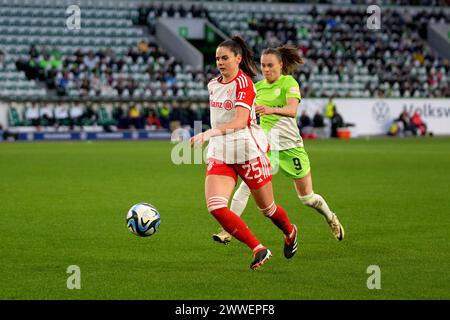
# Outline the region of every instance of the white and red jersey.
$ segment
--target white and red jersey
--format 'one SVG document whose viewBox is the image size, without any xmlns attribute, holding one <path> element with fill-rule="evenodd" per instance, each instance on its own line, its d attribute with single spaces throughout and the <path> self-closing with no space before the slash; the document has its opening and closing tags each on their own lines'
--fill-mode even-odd
<svg viewBox="0 0 450 320">
<path fill-rule="evenodd" d="M 236 113 L 236 108 L 241 107 L 248 109 L 250 112 L 246 127 L 242 129 L 219 136 L 212 137 L 209 141 L 207 158 L 219 160 L 227 164 L 242 163 L 254 159 L 267 152 L 269 147 L 266 137 L 256 121 L 256 116 L 255 109 L 253 104 L 255 99 L 256 93 L 255 87 L 250 77 L 245 74 L 241 69 L 232 81 L 226 83 L 222 82 L 222 77 L 218 77 L 211 80 L 208 84 L 210 106 L 211 128 L 217 128 L 233 120 Z"/>
</svg>

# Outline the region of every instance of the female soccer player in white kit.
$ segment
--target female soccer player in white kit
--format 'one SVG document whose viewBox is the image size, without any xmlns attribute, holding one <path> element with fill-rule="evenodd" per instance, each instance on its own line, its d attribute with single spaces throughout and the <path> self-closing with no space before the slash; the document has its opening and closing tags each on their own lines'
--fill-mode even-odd
<svg viewBox="0 0 450 320">
<path fill-rule="evenodd" d="M 297 227 L 291 223 L 284 209 L 275 203 L 272 189 L 270 164 L 265 154 L 268 150 L 268 144 L 264 134 L 256 122 L 254 103 L 256 92 L 251 77 L 256 76 L 256 66 L 253 60 L 253 54 L 242 39 L 236 36 L 219 44 L 216 51 L 216 63 L 221 75 L 211 80 L 208 85 L 210 103 L 211 129 L 191 138 L 191 145 L 198 146 L 209 140 L 208 151 L 208 159 L 205 183 L 205 194 L 208 210 L 228 233 L 247 245 L 253 251 L 253 259 L 249 267 L 256 270 L 270 258 L 271 252 L 260 243 L 242 219 L 228 208 L 228 201 L 237 182 L 239 175 L 249 188 L 260 211 L 274 223 L 284 233 L 284 254 L 287 259 L 291 258 L 297 250 Z"/>
<path fill-rule="evenodd" d="M 256 83 L 257 94 L 256 99 L 256 111 L 261 117 L 261 127 L 269 136 L 271 150 L 268 154 L 272 167 L 279 167 L 284 174 L 293 180 L 296 191 L 301 202 L 305 205 L 311 207 L 324 216 L 335 238 L 340 241 L 344 239 L 344 229 L 335 213 L 331 211 L 325 199 L 320 195 L 313 192 L 312 179 L 310 169 L 310 162 L 297 126 L 295 119 L 301 97 L 298 82 L 290 75 L 303 61 L 296 48 L 287 46 L 263 50 L 261 58 L 261 69 L 263 73 L 264 79 Z M 232 198 L 231 210 L 240 216 L 245 209 L 251 190 L 242 182 Z M 225 231 L 213 235 L 214 240 L 226 244 L 231 240 L 231 236 Z"/>
</svg>

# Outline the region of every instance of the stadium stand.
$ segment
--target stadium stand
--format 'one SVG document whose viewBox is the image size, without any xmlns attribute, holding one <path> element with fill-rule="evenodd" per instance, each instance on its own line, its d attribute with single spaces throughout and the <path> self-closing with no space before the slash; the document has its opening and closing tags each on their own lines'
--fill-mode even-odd
<svg viewBox="0 0 450 320">
<path fill-rule="evenodd" d="M 0 8 L 0 13 L 8 17 L 0 22 L 0 31 L 5 31 L 0 37 L 0 41 L 11 56 L 11 59 L 20 55 L 17 60 L 17 69 L 24 72 L 30 80 L 37 78 L 47 84 L 47 89 L 55 89 L 59 95 L 80 96 L 122 96 L 126 97 L 175 96 L 206 96 L 205 86 L 207 82 L 201 69 L 195 72 L 188 66 L 183 66 L 165 53 L 163 49 L 145 39 L 141 29 L 132 24 L 139 14 L 137 9 L 125 8 L 121 9 L 95 8 L 83 9 L 83 17 L 80 30 L 70 30 L 63 27 L 65 14 L 62 8 L 54 4 L 46 7 L 25 7 L 21 8 L 7 7 Z"/>
<path fill-rule="evenodd" d="M 203 77 L 204 72 L 192 73 L 188 66 L 183 66 L 154 43 L 146 45 L 142 30 L 132 23 L 146 23 L 152 31 L 156 17 L 208 17 L 229 35 L 239 34 L 245 37 L 258 55 L 265 46 L 275 46 L 285 43 L 295 44 L 304 53 L 307 63 L 297 75 L 303 86 L 303 94 L 311 97 L 320 96 L 367 97 L 371 96 L 408 97 L 450 96 L 449 66 L 433 53 L 425 43 L 426 35 L 424 21 L 450 22 L 450 14 L 422 11 L 412 14 L 404 10 L 389 9 L 383 13 L 383 23 L 389 26 L 387 33 L 365 33 L 361 22 L 367 17 L 364 9 L 335 9 L 299 11 L 294 5 L 286 6 L 273 5 L 252 7 L 253 12 L 232 3 L 206 3 L 206 9 L 203 5 L 163 4 L 159 3 L 145 7 L 111 8 L 99 7 L 83 9 L 82 28 L 74 35 L 72 30 L 56 27 L 64 24 L 64 8 L 59 6 L 34 6 L 20 7 L 8 6 L 0 8 L 0 42 L 7 53 L 6 62 L 6 73 L 2 80 L 2 95 L 16 94 L 43 95 L 48 93 L 34 81 L 23 78 L 23 63 L 18 72 L 12 65 L 12 60 L 19 55 L 23 62 L 25 53 L 30 54 L 30 46 L 39 47 L 43 56 L 27 57 L 46 66 L 46 46 L 62 58 L 62 66 L 56 64 L 56 69 L 40 79 L 46 82 L 49 89 L 57 88 L 60 95 L 78 96 L 82 95 L 125 96 L 206 96 L 205 87 L 208 77 Z M 86 63 L 81 63 L 81 70 L 73 70 L 73 64 L 91 52 L 100 60 L 100 77 L 92 76 L 98 71 L 91 67 L 85 72 Z M 135 47 L 141 41 L 154 53 L 149 60 L 147 53 Z M 74 72 L 81 72 L 81 77 L 74 80 Z M 113 70 L 106 64 L 120 66 Z"/>
<path fill-rule="evenodd" d="M 369 31 L 364 27 L 367 16 L 365 8 L 321 8 L 320 12 L 315 6 L 307 11 L 300 11 L 291 5 L 281 6 L 255 7 L 254 11 L 249 12 L 245 6 L 223 3 L 209 7 L 210 16 L 228 35 L 240 34 L 252 45 L 257 55 L 267 46 L 277 46 L 286 43 L 297 46 L 306 59 L 306 65 L 297 73 L 297 77 L 302 85 L 303 95 L 313 97 L 331 96 L 344 97 L 450 97 L 450 67 L 449 63 L 431 51 L 426 42 L 426 22 L 450 22 L 450 14 L 423 10 L 412 14 L 406 9 L 389 9 L 383 11 L 383 22 L 386 32 L 378 33 Z"/>
<path fill-rule="evenodd" d="M 214 66 L 205 66 L 201 71 L 179 61 L 158 44 L 155 37 L 156 19 L 165 17 L 206 18 L 227 35 L 241 34 L 251 45 L 258 57 L 264 47 L 293 44 L 303 53 L 306 63 L 295 75 L 301 85 L 303 97 L 396 97 L 409 98 L 450 97 L 450 62 L 431 49 L 427 42 L 427 23 L 450 23 L 450 11 L 437 9 L 431 6 L 449 7 L 448 1 L 429 0 L 395 1 L 378 1 L 390 6 L 383 11 L 383 32 L 371 32 L 364 28 L 367 17 L 365 1 L 343 0 L 295 3 L 247 3 L 215 1 L 205 2 L 156 1 L 144 3 L 138 0 L 124 1 L 84 1 L 82 7 L 81 30 L 71 30 L 66 27 L 66 9 L 71 1 L 0 0 L 0 97 L 65 101 L 69 115 L 75 102 L 81 99 L 94 100 L 126 101 L 120 108 L 100 101 L 92 109 L 96 115 L 94 121 L 80 121 L 81 125 L 97 125 L 105 129 L 111 127 L 128 128 L 130 123 L 128 116 L 130 108 L 136 101 L 140 111 L 140 125 L 136 127 L 156 126 L 156 120 L 148 124 L 148 114 L 155 115 L 163 128 L 169 128 L 174 101 L 195 100 L 194 108 L 184 107 L 188 115 L 180 122 L 192 125 L 192 119 L 205 117 L 204 102 L 208 95 L 206 84 L 217 73 Z M 9 126 L 29 126 L 32 121 L 25 117 L 29 105 L 19 104 L 8 109 Z M 56 102 L 50 106 L 56 115 Z M 394 5 L 409 5 L 406 9 Z M 159 102 L 152 107 L 145 104 Z M 45 123 L 40 116 L 39 125 Z"/>
</svg>

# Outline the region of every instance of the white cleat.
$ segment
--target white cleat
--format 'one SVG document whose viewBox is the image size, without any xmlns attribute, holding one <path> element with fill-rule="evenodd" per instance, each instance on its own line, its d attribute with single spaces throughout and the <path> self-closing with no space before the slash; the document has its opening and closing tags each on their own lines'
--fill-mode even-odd
<svg viewBox="0 0 450 320">
<path fill-rule="evenodd" d="M 232 237 L 228 232 L 222 229 L 219 233 L 215 234 L 212 235 L 213 240 L 223 244 L 227 244 L 231 241 Z"/>
<path fill-rule="evenodd" d="M 336 214 L 333 213 L 333 216 L 331 220 L 329 221 L 327 221 L 335 238 L 339 241 L 342 241 L 344 238 L 344 229 L 342 225 L 336 215 Z"/>
</svg>

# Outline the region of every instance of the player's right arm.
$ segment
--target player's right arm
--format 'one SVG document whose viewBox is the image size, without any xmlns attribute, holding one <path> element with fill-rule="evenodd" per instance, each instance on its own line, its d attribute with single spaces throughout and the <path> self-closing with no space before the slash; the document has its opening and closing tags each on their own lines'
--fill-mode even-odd
<svg viewBox="0 0 450 320">
<path fill-rule="evenodd" d="M 247 125 L 250 114 L 250 110 L 244 107 L 237 105 L 236 108 L 236 112 L 235 116 L 232 120 L 217 128 L 210 129 L 204 132 L 198 134 L 191 138 L 190 142 L 192 146 L 201 146 L 204 142 L 208 141 L 212 137 L 217 136 L 224 135 L 230 132 L 233 132 L 237 130 L 244 129 Z"/>
<path fill-rule="evenodd" d="M 216 128 L 210 129 L 191 138 L 190 141 L 191 145 L 201 145 L 212 137 L 226 134 L 247 127 L 250 116 L 251 109 L 255 99 L 256 93 L 254 89 L 254 86 L 250 79 L 245 77 L 239 76 L 240 81 L 237 81 L 235 106 L 236 110 L 234 118 L 230 121 Z"/>
</svg>

